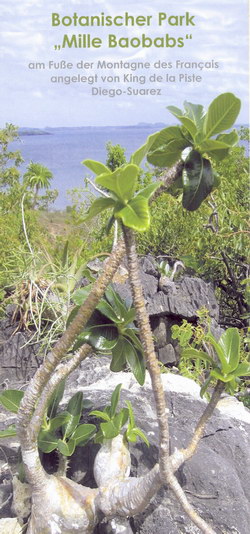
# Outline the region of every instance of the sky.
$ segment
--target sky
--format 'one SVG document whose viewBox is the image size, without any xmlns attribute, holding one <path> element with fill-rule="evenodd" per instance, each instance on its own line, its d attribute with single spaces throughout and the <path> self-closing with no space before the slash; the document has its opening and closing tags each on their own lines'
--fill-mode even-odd
<svg viewBox="0 0 250 534">
<path fill-rule="evenodd" d="M 142 122 L 153 123 L 162 122 L 169 124 L 174 120 L 165 106 L 172 105 L 181 107 L 184 100 L 202 104 L 206 107 L 219 93 L 232 92 L 242 100 L 242 109 L 237 123 L 248 123 L 248 0 L 188 0 L 168 3 L 164 0 L 125 0 L 66 0 L 12 0 L 4 1 L 0 0 L 1 20 L 0 55 L 0 70 L 1 128 L 8 121 L 20 126 L 32 127 L 130 125 Z M 57 13 L 61 16 L 71 16 L 76 12 L 79 16 L 110 15 L 123 15 L 125 11 L 135 17 L 140 15 L 151 17 L 150 26 L 120 27 L 66 27 L 62 26 L 52 27 L 50 14 Z M 191 34 L 193 39 L 184 39 L 184 47 L 144 48 L 109 48 L 107 44 L 109 34 L 114 34 L 119 38 L 140 38 L 143 33 L 152 39 L 168 35 L 174 38 Z M 64 34 L 85 34 L 103 39 L 101 48 L 67 48 L 55 50 L 54 45 L 62 43 Z M 98 60 L 112 62 L 150 62 L 150 68 L 137 71 L 122 69 L 96 70 Z M 165 23 L 158 25 L 158 13 L 166 13 L 168 17 L 185 15 L 187 11 L 196 25 L 175 26 Z M 96 74 L 99 78 L 93 83 L 60 83 L 50 80 L 54 76 L 92 76 Z M 93 88 L 115 89 L 122 93 L 115 96 L 101 95 L 92 95 Z M 48 68 L 49 61 L 57 64 L 63 61 L 74 63 L 71 70 Z M 123 74 L 147 76 L 145 84 L 123 80 Z M 139 90 L 154 89 L 157 94 L 141 95 L 127 94 L 129 87 Z M 77 69 L 76 65 L 81 61 L 93 63 L 93 69 Z M 119 76 L 119 83 L 101 81 L 101 76 Z M 172 68 L 153 68 L 156 61 L 172 64 Z M 28 66 L 35 63 L 45 63 L 45 69 L 33 69 Z M 155 83 L 147 78 L 153 75 L 162 76 L 162 80 Z M 206 64 L 204 69 L 186 66 L 192 63 Z M 186 63 L 185 67 L 176 67 L 176 61 Z M 190 81 L 185 79 L 185 75 L 192 77 Z M 184 78 L 180 81 L 181 74 Z"/>
</svg>

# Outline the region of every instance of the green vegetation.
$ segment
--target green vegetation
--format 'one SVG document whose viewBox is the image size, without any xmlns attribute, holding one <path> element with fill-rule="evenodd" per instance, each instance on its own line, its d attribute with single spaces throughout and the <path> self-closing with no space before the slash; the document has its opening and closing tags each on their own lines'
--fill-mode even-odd
<svg viewBox="0 0 250 534">
<path fill-rule="evenodd" d="M 159 253 L 162 247 L 170 247 L 173 257 L 190 269 L 205 276 L 211 259 L 226 271 L 216 284 L 227 294 L 227 306 L 235 296 L 240 326 L 244 326 L 247 311 L 244 239 L 247 232 L 241 222 L 242 213 L 246 211 L 245 168 L 238 161 L 237 172 L 241 169 L 242 181 L 239 187 L 235 159 L 229 165 L 230 151 L 239 138 L 236 132 L 222 133 L 233 126 L 240 107 L 240 101 L 229 92 L 216 98 L 205 113 L 202 106 L 184 102 L 184 113 L 178 108 L 169 108 L 180 121 L 181 126 L 167 128 L 150 136 L 142 147 L 133 154 L 129 163 L 125 162 L 123 149 L 109 145 L 107 164 L 85 159 L 84 164 L 96 175 L 95 184 L 88 180 L 101 196 L 87 206 L 83 204 L 79 220 L 81 225 L 98 216 L 108 236 L 114 226 L 112 249 L 100 275 L 95 277 L 84 264 L 84 244 L 70 249 L 69 236 L 63 241 L 51 243 L 47 234 L 42 241 L 32 229 L 39 205 L 39 188 L 50 186 L 51 172 L 42 165 L 31 162 L 22 182 L 17 168 L 21 160 L 19 153 L 8 152 L 8 144 L 16 135 L 16 128 L 7 126 L 3 133 L 1 168 L 3 211 L 13 217 L 10 207 L 16 202 L 20 234 L 15 234 L 19 249 L 18 277 L 13 289 L 2 285 L 5 299 L 7 290 L 18 303 L 13 317 L 19 320 L 18 328 L 35 330 L 36 342 L 45 339 L 47 356 L 24 392 L 9 390 L 1 394 L 0 401 L 7 409 L 17 414 L 17 425 L 6 430 L 5 436 L 17 434 L 20 443 L 25 475 L 32 491 L 32 512 L 28 531 L 51 531 L 59 525 L 62 532 L 92 532 L 101 516 L 132 516 L 144 509 L 161 486 L 167 484 L 174 493 L 193 523 L 205 534 L 214 534 L 213 530 L 193 509 L 175 475 L 176 470 L 195 453 L 207 423 L 224 390 L 234 394 L 238 387 L 238 379 L 250 376 L 250 364 L 241 355 L 242 342 L 238 328 L 228 327 L 217 342 L 211 333 L 205 310 L 200 311 L 200 324 L 196 326 L 185 323 L 173 330 L 173 337 L 179 338 L 184 360 L 205 362 L 206 379 L 201 387 L 201 396 L 213 385 L 211 397 L 186 448 L 179 448 L 170 456 L 167 400 L 162 384 L 160 367 L 156 355 L 141 280 L 135 232 L 140 232 L 139 248 Z M 148 440 L 135 423 L 132 407 L 129 401 L 118 412 L 121 384 L 115 388 L 109 405 L 102 411 L 94 410 L 89 414 L 102 420 L 98 432 L 95 425 L 81 423 L 84 396 L 79 391 L 70 399 L 64 412 L 59 409 L 66 377 L 87 357 L 91 357 L 93 347 L 96 352 L 112 354 L 111 371 L 119 372 L 128 366 L 141 386 L 144 382 L 146 367 L 150 375 L 159 432 L 159 461 L 149 473 L 137 479 L 129 477 L 130 461 L 128 442 L 135 442 L 138 436 L 148 444 Z M 83 445 L 93 437 L 102 446 L 95 459 L 94 471 L 97 489 L 85 488 L 83 499 L 82 487 L 66 478 L 66 462 L 60 460 L 72 455 L 76 446 Z M 133 307 L 127 307 L 110 285 L 125 252 L 133 301 Z M 56 475 L 47 475 L 41 462 L 38 449 L 43 452 L 58 451 L 59 469 Z M 168 218 L 169 242 L 163 234 L 159 242 L 156 232 L 151 222 L 149 201 L 155 201 L 157 230 L 166 231 L 164 221 Z M 203 234 L 214 238 L 212 255 L 201 259 L 193 251 L 202 249 Z M 148 176 L 139 167 L 146 156 L 157 167 L 154 174 L 162 179 L 148 183 Z M 228 161 L 224 172 L 233 176 L 220 184 L 217 174 L 222 172 L 224 159 Z M 82 274 L 89 279 L 90 284 L 83 288 L 75 289 Z M 169 274 L 168 263 L 158 265 L 162 275 Z M 77 221 L 77 211 L 74 207 L 70 213 L 71 220 Z M 13 159 L 17 166 L 10 172 L 7 163 Z M 183 236 L 178 234 L 181 218 L 183 214 Z M 3 251 L 4 262 L 14 253 Z M 219 187 L 222 197 L 210 194 Z M 233 235 L 233 240 L 226 242 L 226 232 Z M 197 227 L 193 228 L 192 216 L 197 216 Z M 226 274 L 235 293 L 227 287 Z M 102 219 L 107 209 L 110 219 Z M 172 167 L 162 172 L 159 167 Z M 64 507 L 70 497 L 71 506 Z M 230 209 L 226 203 L 230 196 Z M 71 309 L 71 300 L 76 307 Z"/>
</svg>

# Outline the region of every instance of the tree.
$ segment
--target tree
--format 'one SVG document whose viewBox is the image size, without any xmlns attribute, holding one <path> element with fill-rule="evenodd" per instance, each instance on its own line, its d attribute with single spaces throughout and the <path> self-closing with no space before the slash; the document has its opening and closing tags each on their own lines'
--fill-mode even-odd
<svg viewBox="0 0 250 534">
<path fill-rule="evenodd" d="M 186 209 L 196 210 L 211 191 L 215 170 L 204 161 L 203 149 L 200 154 L 195 145 L 194 154 L 179 163 L 179 150 L 175 150 L 176 160 L 164 175 L 162 182 L 151 184 L 136 192 L 140 164 L 153 145 L 158 153 L 162 143 L 161 132 L 149 137 L 146 143 L 133 154 L 129 163 L 113 171 L 101 163 L 90 160 L 84 162 L 96 175 L 96 184 L 109 191 L 105 197 L 97 198 L 89 208 L 88 219 L 107 209 L 112 210 L 109 229 L 116 219 L 120 223 L 124 238 L 120 240 L 103 267 L 103 271 L 97 280 L 86 289 L 85 299 L 69 318 L 67 329 L 48 355 L 30 383 L 21 401 L 18 413 L 17 429 L 27 478 L 33 490 L 33 503 L 31 519 L 28 528 L 28 534 L 44 533 L 49 534 L 59 529 L 63 533 L 72 533 L 80 531 L 90 534 L 102 514 L 111 517 L 115 515 L 128 516 L 136 514 L 143 509 L 161 485 L 168 484 L 188 515 L 204 534 L 214 534 L 214 530 L 200 517 L 190 504 L 175 475 L 176 470 L 193 455 L 203 434 L 205 424 L 216 406 L 222 392 L 229 383 L 232 387 L 238 376 L 250 374 L 249 364 L 239 366 L 239 333 L 233 329 L 218 342 L 210 338 L 211 343 L 215 348 L 221 363 L 211 361 L 213 375 L 217 381 L 212 397 L 197 425 L 192 439 L 186 448 L 177 450 L 171 456 L 169 450 L 168 409 L 155 350 L 143 293 L 136 247 L 135 231 L 145 232 L 150 224 L 149 200 L 158 191 L 162 192 L 179 183 L 180 175 L 185 171 L 183 182 L 183 201 Z M 159 449 L 159 463 L 145 476 L 137 479 L 128 477 L 129 462 L 126 442 L 123 438 L 105 445 L 101 455 L 97 456 L 97 489 L 85 488 L 66 478 L 47 474 L 43 468 L 39 457 L 37 440 L 47 407 L 59 383 L 85 358 L 92 353 L 93 324 L 82 338 L 83 331 L 97 308 L 112 316 L 114 310 L 119 310 L 119 302 L 103 303 L 100 309 L 100 302 L 119 265 L 125 252 L 140 338 L 154 393 L 160 438 Z M 230 111 L 235 103 L 235 96 L 221 95 L 225 107 L 212 103 L 206 115 L 205 128 L 201 127 L 206 142 L 206 137 L 223 119 L 222 130 L 231 127 L 236 117 Z M 117 367 L 123 356 L 122 345 L 115 355 Z M 115 450 L 116 466 L 114 477 L 110 474 L 113 456 Z M 131 321 L 134 316 L 129 309 L 126 320 Z M 173 153 L 166 143 L 166 157 Z M 113 340 L 108 333 L 106 342 L 112 345 Z M 187 136 L 185 125 L 181 132 Z M 219 154 L 224 158 L 226 149 Z M 215 141 L 215 148 L 222 149 Z M 197 117 L 194 124 L 198 128 Z M 119 324 L 118 332 L 123 327 Z M 110 417 L 110 411 L 105 418 Z M 203 358 L 208 357 L 202 353 Z M 189 122 L 184 122 L 191 127 Z M 56 493 L 56 498 L 51 498 Z"/>
<path fill-rule="evenodd" d="M 120 144 L 113 145 L 109 140 L 106 145 L 107 155 L 106 164 L 108 168 L 112 171 L 126 163 L 125 150 Z"/>
<path fill-rule="evenodd" d="M 45 166 L 39 163 L 35 163 L 31 161 L 28 167 L 26 172 L 23 177 L 23 182 L 26 188 L 32 189 L 34 195 L 33 199 L 32 208 L 35 209 L 38 201 L 38 194 L 40 189 L 48 189 L 53 176 L 52 172 Z"/>
<path fill-rule="evenodd" d="M 14 141 L 18 139 L 18 131 L 17 127 L 12 124 L 6 124 L 5 128 L 0 130 L 0 188 L 5 192 L 11 187 L 16 186 L 19 182 L 20 172 L 18 169 L 23 160 L 20 151 L 11 151 L 9 148 L 9 144 Z M 13 162 L 14 166 L 10 164 Z"/>
</svg>

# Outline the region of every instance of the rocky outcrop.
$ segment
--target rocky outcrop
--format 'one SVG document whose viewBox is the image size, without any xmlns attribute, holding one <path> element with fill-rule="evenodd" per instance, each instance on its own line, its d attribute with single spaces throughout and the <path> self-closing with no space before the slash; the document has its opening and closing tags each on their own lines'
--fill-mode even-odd
<svg viewBox="0 0 250 534">
<path fill-rule="evenodd" d="M 15 382 L 23 378 L 29 379 L 33 375 L 39 364 L 38 349 L 38 345 L 32 341 L 32 332 L 25 332 L 17 331 L 17 324 L 12 324 L 11 313 L 8 313 L 6 318 L 0 321 L 0 383 L 6 387 L 9 387 L 10 382 L 13 389 Z"/>
<path fill-rule="evenodd" d="M 222 399 L 220 406 L 208 424 L 203 438 L 195 455 L 177 473 L 178 479 L 189 499 L 202 516 L 211 524 L 217 534 L 248 534 L 250 521 L 249 501 L 250 495 L 250 456 L 249 445 L 250 413 L 241 403 L 226 396 Z M 84 398 L 89 400 L 96 409 L 101 409 L 110 402 L 111 395 L 117 383 L 123 383 L 121 395 L 121 405 L 125 404 L 125 399 L 132 402 L 137 423 L 147 435 L 150 442 L 150 448 L 140 442 L 131 446 L 132 464 L 132 476 L 139 476 L 145 473 L 158 461 L 158 430 L 150 381 L 148 377 L 143 387 L 138 386 L 131 373 L 111 373 L 109 369 L 110 358 L 94 356 L 85 361 L 69 378 L 64 403 L 77 391 L 83 391 Z M 171 450 L 185 446 L 189 440 L 197 421 L 205 406 L 199 395 L 199 386 L 189 379 L 170 373 L 162 375 L 170 412 Z M 130 520 L 125 527 L 124 532 L 140 534 L 170 534 L 184 534 L 199 533 L 198 529 L 192 525 L 182 510 L 172 493 L 166 488 L 159 491 L 145 512 Z M 83 448 L 79 446 L 71 460 L 68 475 L 75 481 L 91 487 L 95 486 L 92 470 L 94 458 L 99 446 L 91 444 Z M 16 439 L 12 438 L 2 444 L 2 465 L 6 463 L 6 458 L 12 458 L 16 448 Z M 112 524 L 104 521 L 95 529 L 95 534 L 105 534 L 114 532 Z M 87 409 L 83 416 L 84 421 L 98 422 L 93 418 L 89 418 Z M 9 516 L 10 501 L 2 511 L 5 517 Z M 9 497 L 6 489 L 1 495 L 4 502 Z M 56 463 L 53 455 L 48 461 L 48 465 Z M 5 485 L 7 489 L 8 478 L 6 473 Z"/>
<path fill-rule="evenodd" d="M 222 332 L 218 325 L 219 309 L 212 284 L 196 277 L 183 276 L 174 282 L 165 276 L 161 277 L 156 267 L 156 263 L 153 257 L 149 255 L 140 259 L 141 275 L 146 302 L 154 337 L 157 354 L 161 362 L 170 366 L 177 365 L 180 357 L 180 351 L 177 341 L 173 340 L 171 334 L 171 327 L 175 324 L 181 324 L 182 318 L 195 323 L 198 319 L 197 310 L 206 307 L 212 320 L 212 333 L 218 338 Z M 17 326 L 12 324 L 11 317 L 13 311 L 9 305 L 7 317 L 0 322 L 0 361 L 1 365 L 0 378 L 2 384 L 16 373 L 16 379 L 24 377 L 28 380 L 34 373 L 39 364 L 39 358 L 38 354 L 39 344 L 34 342 L 31 332 L 15 332 Z M 114 287 L 124 300 L 131 306 L 132 298 L 126 268 L 121 266 L 115 278 Z M 94 275 L 101 269 L 102 263 L 99 259 L 88 264 Z M 90 282 L 86 279 L 82 279 L 82 286 Z"/>
<path fill-rule="evenodd" d="M 221 400 L 220 409 L 216 411 L 208 425 L 196 455 L 179 469 L 178 478 L 190 501 L 203 517 L 212 524 L 217 534 L 248 534 L 250 521 L 249 499 L 250 495 L 250 452 L 249 447 L 250 413 L 240 402 L 227 396 Z M 125 404 L 125 399 L 132 402 L 137 423 L 147 435 L 150 442 L 149 449 L 143 442 L 131 446 L 132 460 L 132 475 L 137 476 L 144 474 L 158 461 L 158 433 L 152 392 L 149 377 L 143 387 L 139 386 L 130 373 L 109 373 L 109 359 L 95 357 L 83 363 L 81 368 L 69 380 L 66 395 L 70 396 L 77 390 L 82 390 L 85 397 L 100 409 L 110 402 L 110 397 L 116 385 L 122 382 L 121 405 Z M 200 387 L 189 379 L 170 373 L 162 375 L 170 412 L 171 449 L 179 448 L 186 445 L 205 406 L 205 402 L 200 399 Z M 162 489 L 145 512 L 129 522 L 132 532 L 139 534 L 170 534 L 188 534 L 200 532 L 190 522 L 172 494 L 166 489 Z M 90 445 L 86 450 L 79 448 L 71 462 L 70 473 L 74 479 L 89 485 L 94 484 L 89 466 L 93 461 L 98 445 Z M 112 532 L 111 527 L 103 524 L 96 528 L 96 533 Z M 234 417 L 229 416 L 234 412 Z"/>
<path fill-rule="evenodd" d="M 219 314 L 219 307 L 215 295 L 213 285 L 197 277 L 183 276 L 175 281 L 171 280 L 165 276 L 161 277 L 156 267 L 156 263 L 153 257 L 149 255 L 140 259 L 141 275 L 143 289 L 155 342 L 156 351 L 161 362 L 170 366 L 178 363 L 180 355 L 180 350 L 177 342 L 172 339 L 171 328 L 174 324 L 180 325 L 183 319 L 193 322 L 198 321 L 198 316 L 197 311 L 202 308 L 207 308 L 212 321 L 212 333 L 218 338 L 222 333 L 222 329 L 218 326 Z M 117 282 L 114 285 L 120 296 L 131 305 L 132 299 L 128 279 L 121 283 Z"/>
</svg>

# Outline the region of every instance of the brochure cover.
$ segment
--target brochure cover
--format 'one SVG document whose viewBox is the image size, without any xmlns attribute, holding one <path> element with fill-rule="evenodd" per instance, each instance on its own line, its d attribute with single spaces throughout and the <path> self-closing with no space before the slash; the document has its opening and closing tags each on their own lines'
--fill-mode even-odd
<svg viewBox="0 0 250 534">
<path fill-rule="evenodd" d="M 249 231 L 248 132 L 248 0 L 183 0 L 179 2 L 116 0 L 1 0 L 0 233 L 0 495 L 0 534 L 16 533 L 39 534 L 167 534 L 213 533 L 249 534 L 249 476 L 247 477 L 249 417 L 249 269 L 247 257 Z"/>
</svg>

